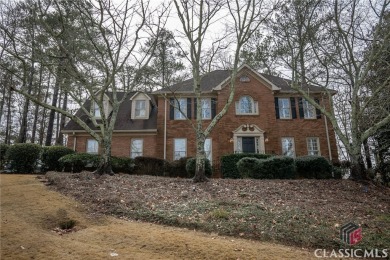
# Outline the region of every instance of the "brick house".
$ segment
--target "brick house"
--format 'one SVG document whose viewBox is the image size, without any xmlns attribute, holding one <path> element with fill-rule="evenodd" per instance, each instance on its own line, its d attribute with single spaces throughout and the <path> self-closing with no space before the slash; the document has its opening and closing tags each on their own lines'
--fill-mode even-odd
<svg viewBox="0 0 390 260">
<path fill-rule="evenodd" d="M 335 135 L 332 125 L 311 105 L 295 91 L 291 89 L 289 80 L 256 72 L 247 65 L 243 65 L 239 70 L 236 80 L 236 91 L 233 103 L 226 114 L 220 121 L 207 139 L 205 145 L 206 154 L 211 161 L 217 161 L 222 155 L 238 152 L 248 152 L 274 154 L 294 156 L 310 155 L 321 155 L 332 160 L 338 158 Z M 185 157 L 195 156 L 195 133 L 186 117 L 195 122 L 194 116 L 197 110 L 195 96 L 192 90 L 192 78 L 164 89 L 151 93 L 135 92 L 121 105 L 118 116 L 112 140 L 112 154 L 116 156 L 150 156 L 166 159 L 170 161 Z M 222 109 L 227 100 L 229 93 L 230 70 L 217 70 L 204 75 L 201 80 L 202 96 L 202 117 L 206 125 Z M 99 153 L 98 143 L 76 124 L 70 120 L 63 131 L 68 137 L 68 146 L 79 152 Z M 329 101 L 323 89 L 315 86 L 308 86 L 309 92 L 317 102 L 329 108 Z M 181 107 L 182 112 L 170 105 L 170 101 Z M 83 112 L 79 109 L 78 116 L 82 116 Z M 99 111 L 95 109 L 95 115 L 99 116 Z M 86 107 L 90 106 L 87 100 Z"/>
</svg>

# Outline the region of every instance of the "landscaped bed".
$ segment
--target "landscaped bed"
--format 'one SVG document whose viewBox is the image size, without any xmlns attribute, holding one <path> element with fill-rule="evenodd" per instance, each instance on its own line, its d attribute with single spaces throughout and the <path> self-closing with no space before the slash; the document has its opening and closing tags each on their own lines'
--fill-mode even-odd
<svg viewBox="0 0 390 260">
<path fill-rule="evenodd" d="M 123 218 L 133 219 L 212 232 L 221 235 L 228 235 L 257 240 L 270 241 L 307 248 L 321 248 L 334 249 L 345 247 L 339 236 L 340 228 L 347 223 L 352 222 L 362 226 L 363 238 L 358 247 L 364 249 L 386 249 L 390 243 L 390 188 L 346 180 L 287 180 L 213 179 L 208 182 L 195 184 L 189 179 L 119 174 L 112 176 L 96 176 L 89 172 L 75 173 L 77 174 L 50 172 L 45 175 L 53 188 L 65 194 L 73 197 L 87 206 L 91 212 L 108 214 Z"/>
</svg>

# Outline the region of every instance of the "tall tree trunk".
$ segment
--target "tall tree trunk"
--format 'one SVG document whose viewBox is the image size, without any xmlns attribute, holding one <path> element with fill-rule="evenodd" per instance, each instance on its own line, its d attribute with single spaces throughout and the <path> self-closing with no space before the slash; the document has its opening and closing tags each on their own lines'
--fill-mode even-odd
<svg viewBox="0 0 390 260">
<path fill-rule="evenodd" d="M 100 162 L 98 167 L 94 173 L 97 174 L 101 175 L 106 174 L 113 175 L 114 173 L 112 169 L 111 162 L 111 135 L 107 134 L 103 137 L 101 145 L 99 142 L 99 144 L 103 151 L 101 155 Z"/>
<path fill-rule="evenodd" d="M 28 98 L 25 98 L 25 102 L 23 108 L 22 117 L 19 134 L 18 139 L 15 141 L 18 143 L 25 143 L 27 140 L 27 131 L 28 125 L 27 127 L 28 116 L 30 101 Z M 30 79 L 29 80 L 29 81 L 27 93 L 31 95 L 32 89 L 33 77 L 34 69 L 32 64 Z"/>
<path fill-rule="evenodd" d="M 61 114 L 61 117 L 59 127 L 59 132 L 58 137 L 56 141 L 56 144 L 59 145 L 63 145 L 63 133 L 61 132 L 65 125 L 65 120 L 66 118 L 64 114 Z M 67 109 L 67 101 L 68 97 L 67 92 L 64 92 L 64 95 L 62 108 L 65 112 Z"/>
<path fill-rule="evenodd" d="M 6 127 L 5 138 L 5 144 L 10 144 L 11 134 L 11 129 L 12 125 L 11 116 L 12 91 L 11 92 L 12 76 L 11 78 L 9 88 L 8 102 L 7 115 Z"/>
<path fill-rule="evenodd" d="M 62 78 L 62 71 L 61 73 L 62 67 L 62 61 L 60 61 L 57 67 L 56 76 L 56 81 L 55 85 L 52 99 L 52 103 L 51 105 L 55 107 L 57 106 L 58 96 L 60 86 Z M 47 132 L 47 134 L 45 144 L 45 146 L 50 146 L 52 141 L 53 132 L 55 116 L 55 110 L 50 110 Z"/>
<path fill-rule="evenodd" d="M 368 143 L 368 140 L 364 140 L 363 143 L 363 145 L 365 157 L 367 168 L 369 170 L 373 169 L 372 168 L 372 164 L 370 151 Z"/>
<path fill-rule="evenodd" d="M 34 78 L 35 68 L 34 70 L 35 52 L 35 25 L 34 21 L 32 21 L 31 26 L 31 66 L 30 68 L 27 93 L 31 94 L 32 90 L 32 86 Z M 27 124 L 29 108 L 30 100 L 26 97 L 23 109 L 20 130 L 18 138 L 16 142 L 19 143 L 25 143 L 27 140 Z M 25 80 L 23 80 L 23 84 L 25 84 Z M 32 13 L 35 10 L 31 10 Z"/>
<path fill-rule="evenodd" d="M 196 167 L 195 176 L 193 177 L 193 181 L 196 182 L 203 182 L 208 181 L 208 179 L 205 174 L 205 166 L 206 158 L 204 148 L 205 138 L 203 134 L 198 131 L 196 144 L 197 142 L 196 161 Z"/>
<path fill-rule="evenodd" d="M 56 113 L 56 117 L 55 117 L 56 122 L 55 126 L 56 124 L 55 131 L 55 142 L 58 138 L 59 132 L 60 125 L 59 127 L 60 121 L 60 114 L 58 113 Z M 58 107 L 62 107 L 62 91 L 59 95 Z"/>
<path fill-rule="evenodd" d="M 42 145 L 43 143 L 44 135 L 46 127 L 46 114 L 47 110 L 46 108 L 42 108 L 42 117 L 40 122 L 39 139 L 39 145 Z M 48 84 L 47 90 L 45 96 L 44 103 L 47 103 L 47 100 L 49 95 L 51 74 L 50 75 L 49 73 Z"/>
<path fill-rule="evenodd" d="M 5 74 L 4 77 L 2 84 L 1 83 L 2 89 L 2 98 L 0 100 L 0 123 L 2 118 L 3 112 L 3 107 L 4 107 L 6 91 L 7 87 L 9 84 L 7 77 L 9 75 Z"/>
<path fill-rule="evenodd" d="M 31 138 L 31 143 L 35 143 L 36 132 L 38 119 L 39 115 L 39 105 L 37 104 L 35 104 L 34 118 Z M 38 89 L 36 95 L 38 99 L 40 99 L 42 87 L 42 82 L 43 66 L 40 66 L 39 79 Z"/>
<path fill-rule="evenodd" d="M 355 180 L 364 180 L 368 179 L 367 172 L 365 167 L 363 158 L 361 150 L 361 146 L 357 145 L 353 145 L 351 149 L 350 157 L 351 161 L 351 178 Z"/>
</svg>

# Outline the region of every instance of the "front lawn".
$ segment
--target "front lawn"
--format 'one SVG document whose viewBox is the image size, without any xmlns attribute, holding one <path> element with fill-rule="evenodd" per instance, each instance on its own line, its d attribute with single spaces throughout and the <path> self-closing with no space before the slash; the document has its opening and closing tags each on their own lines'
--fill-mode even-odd
<svg viewBox="0 0 390 260">
<path fill-rule="evenodd" d="M 87 205 L 91 212 L 108 214 L 123 218 L 132 219 L 200 230 L 218 234 L 265 241 L 270 241 L 307 248 L 319 248 L 334 249 L 346 247 L 340 240 L 339 231 L 344 224 L 351 222 L 361 225 L 363 232 L 363 239 L 357 246 L 362 249 L 387 248 L 390 242 L 390 189 L 371 185 L 366 187 L 361 183 L 345 180 L 253 180 L 213 179 L 209 182 L 195 184 L 189 179 L 126 175 L 120 174 L 96 178 L 92 173 L 84 172 L 75 174 L 50 172 L 45 176 L 55 189 L 78 200 Z"/>
</svg>

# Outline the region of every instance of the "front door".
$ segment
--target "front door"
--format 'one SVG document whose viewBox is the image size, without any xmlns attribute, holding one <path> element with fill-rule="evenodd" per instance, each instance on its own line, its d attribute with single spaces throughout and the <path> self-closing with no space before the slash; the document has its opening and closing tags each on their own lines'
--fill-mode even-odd
<svg viewBox="0 0 390 260">
<path fill-rule="evenodd" d="M 255 153 L 255 138 L 253 137 L 242 137 L 242 149 L 243 153 Z"/>
</svg>

